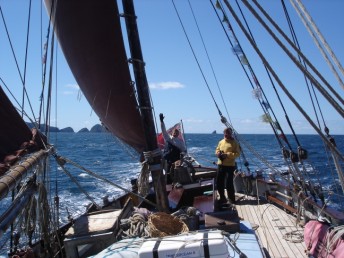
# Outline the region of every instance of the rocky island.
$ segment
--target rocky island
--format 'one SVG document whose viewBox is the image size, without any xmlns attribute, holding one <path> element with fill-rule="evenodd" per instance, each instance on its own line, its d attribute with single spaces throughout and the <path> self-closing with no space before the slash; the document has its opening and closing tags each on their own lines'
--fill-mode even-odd
<svg viewBox="0 0 344 258">
<path fill-rule="evenodd" d="M 84 128 L 80 129 L 77 133 L 102 133 L 107 132 L 105 128 L 100 124 L 96 124 L 89 130 L 88 128 Z M 50 126 L 49 127 L 49 131 L 52 132 L 60 132 L 73 133 L 75 132 L 73 128 L 72 127 L 68 127 L 60 129 L 56 127 Z M 26 122 L 26 123 L 30 129 L 34 127 L 33 123 L 29 122 Z M 44 123 L 41 127 L 43 132 L 45 131 L 46 126 Z"/>
</svg>

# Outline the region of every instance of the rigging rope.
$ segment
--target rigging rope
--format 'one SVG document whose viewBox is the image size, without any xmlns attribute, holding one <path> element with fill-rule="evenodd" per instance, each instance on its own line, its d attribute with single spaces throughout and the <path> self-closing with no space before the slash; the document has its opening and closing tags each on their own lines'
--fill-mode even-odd
<svg viewBox="0 0 344 258">
<path fill-rule="evenodd" d="M 325 249 L 326 247 L 326 253 L 327 255 L 331 253 L 337 246 L 338 241 L 339 241 L 343 238 L 344 234 L 344 226 L 342 225 L 340 226 L 335 227 L 328 233 Z M 330 256 L 331 255 L 327 256 L 330 257 Z"/>
<path fill-rule="evenodd" d="M 55 153 L 55 158 L 60 166 L 63 166 L 60 168 L 64 169 L 63 165 L 67 162 L 82 170 L 92 176 L 99 179 L 104 181 L 122 190 L 127 193 L 130 193 L 136 196 L 143 201 L 144 201 L 153 206 L 156 207 L 156 204 L 150 201 L 139 195 L 134 193 L 127 189 L 120 186 L 121 185 L 116 184 L 105 178 L 91 171 L 68 159 L 64 157 L 58 156 Z M 78 184 L 77 181 L 76 184 Z"/>
<path fill-rule="evenodd" d="M 299 183 L 305 191 L 310 190 L 313 196 L 315 196 L 316 190 L 315 192 L 311 184 L 305 185 L 302 175 L 299 170 L 299 169 L 294 163 L 292 167 L 291 167 L 287 161 L 286 159 L 286 161 L 292 173 L 294 170 L 297 175 L 295 173 L 293 176 L 294 181 L 300 182 Z M 300 144 L 296 136 L 292 126 L 281 101 L 280 101 L 289 125 L 292 131 L 299 146 L 298 149 L 299 156 L 305 173 L 307 173 L 301 159 L 305 159 L 307 155 L 303 155 L 306 154 L 305 150 L 300 147 Z M 228 24 L 230 29 L 234 35 L 235 38 L 235 36 L 234 32 L 233 32 L 228 19 L 222 9 L 223 14 L 225 17 L 224 21 Z M 292 161 L 292 163 L 298 162 L 300 160 L 297 158 L 293 158 L 293 156 L 297 156 L 292 152 L 290 157 Z M 269 76 L 271 82 L 275 90 L 277 97 L 280 99 L 278 94 L 271 79 L 271 77 L 266 67 L 265 67 Z M 255 79 L 258 88 L 260 86 L 254 74 L 252 75 Z M 217 2 L 217 7 L 222 8 L 219 2 Z M 245 17 L 243 17 L 246 23 L 248 30 L 250 31 L 246 21 Z M 239 42 L 238 45 L 240 49 L 240 51 L 242 51 Z M 240 6 L 237 4 L 238 6 L 241 13 L 242 13 Z M 251 39 L 254 41 L 253 37 L 251 32 Z M 275 129 L 274 131 L 277 139 L 279 140 L 275 131 Z M 284 156 L 285 160 L 287 156 L 284 154 Z M 288 144 L 289 148 L 291 149 L 290 145 Z M 282 149 L 283 153 L 286 151 Z M 277 127 L 281 130 L 280 126 Z M 248 59 L 247 61 L 248 65 L 249 65 Z M 272 126 L 273 130 L 275 128 Z M 271 121 L 269 121 L 270 123 L 271 125 Z M 243 13 L 242 16 L 244 16 Z"/>
<path fill-rule="evenodd" d="M 227 0 L 224 0 L 228 8 L 232 14 L 236 21 L 248 40 L 251 45 L 259 56 L 263 62 L 267 67 L 279 85 L 288 97 L 293 103 L 296 107 L 303 115 L 310 124 L 326 143 L 328 147 L 332 150 L 338 155 L 340 159 L 344 160 L 344 156 L 342 156 L 338 149 L 334 146 L 329 141 L 322 133 L 319 129 L 314 123 L 308 115 L 302 108 L 299 104 L 289 92 L 270 65 L 256 45 L 251 38 L 244 27 L 232 8 L 229 4 Z M 272 34 L 274 38 L 278 41 L 275 36 L 272 32 L 273 31 L 269 30 Z M 249 5 L 245 0 L 244 0 L 245 4 Z M 289 53 L 288 49 L 286 51 Z"/>
<path fill-rule="evenodd" d="M 295 3 L 291 0 L 290 2 L 296 11 L 309 32 L 313 38 L 313 39 L 329 65 L 332 71 L 334 72 L 337 79 L 343 87 L 343 83 L 339 76 L 337 72 L 328 58 L 327 55 L 321 46 L 316 36 L 311 29 L 304 16 L 306 17 L 313 28 L 317 33 L 318 36 L 322 39 L 323 43 L 330 54 L 335 61 L 337 65 L 343 73 L 343 68 L 330 48 L 310 16 L 307 12 L 305 8 L 299 0 L 297 0 L 298 4 L 298 8 Z M 324 130 L 326 134 L 330 141 L 335 141 L 329 133 L 329 130 L 327 126 L 321 109 L 319 103 L 316 93 L 314 89 L 314 86 L 311 82 L 314 97 L 317 103 L 318 108 L 324 125 Z M 314 106 L 313 99 L 309 90 L 309 93 L 312 101 L 313 107 L 318 123 L 319 128 L 321 128 L 320 124 L 316 110 Z M 325 149 L 327 160 L 331 160 L 330 159 L 327 147 Z M 333 178 L 334 178 L 334 174 L 332 166 L 330 166 L 330 170 Z M 339 164 L 335 164 L 338 170 L 342 171 Z M 285 6 L 283 1 L 282 1 L 284 9 L 286 10 Z M 341 172 L 339 173 L 340 179 L 342 174 Z M 301 14 L 301 10 L 302 11 L 304 15 Z M 304 66 L 306 67 L 305 61 Z M 307 84 L 307 79 L 306 82 Z"/>
<path fill-rule="evenodd" d="M 314 40 L 315 43 L 318 47 L 324 58 L 330 67 L 335 76 L 343 89 L 344 89 L 344 84 L 337 72 L 332 63 L 329 59 L 328 56 L 321 45 L 320 45 L 319 41 L 316 36 L 317 36 L 321 39 L 320 40 L 330 55 L 333 59 L 335 63 L 342 73 L 343 74 L 344 74 L 344 70 L 341 64 L 320 31 L 309 14 L 304 6 L 300 0 L 293 0 L 296 1 L 290 0 L 291 3 L 309 32 Z M 315 32 L 315 34 L 312 30 L 309 25 L 310 24 Z M 305 16 L 308 20 L 308 24 L 305 18 Z M 295 1 L 296 2 L 297 2 L 298 7 L 297 8 Z M 303 12 L 303 14 L 300 13 Z"/>
<path fill-rule="evenodd" d="M 210 94 L 218 112 L 221 117 L 222 115 L 222 114 L 219 108 L 207 81 L 206 77 L 205 79 L 205 74 L 204 74 L 197 57 L 193 48 L 192 45 L 182 21 L 178 11 L 175 4 L 174 0 L 172 0 L 173 5 L 175 10 L 181 26 L 183 30 L 185 36 L 188 42 L 190 48 L 197 64 L 202 76 L 208 90 Z"/>
<path fill-rule="evenodd" d="M 50 216 L 50 208 L 47 197 L 47 191 L 43 183 L 39 183 L 39 196 L 38 201 L 40 213 L 39 214 L 40 225 L 41 233 L 43 237 L 45 249 L 46 247 L 48 251 L 51 257 L 53 253 L 52 248 L 51 242 L 52 244 L 52 239 L 50 239 L 51 235 L 50 234 Z"/>
<path fill-rule="evenodd" d="M 50 132 L 49 127 L 50 129 L 50 124 L 51 106 L 51 99 L 52 87 L 53 69 L 54 51 L 55 34 L 53 32 L 51 39 L 51 48 L 50 63 L 49 78 L 47 94 L 48 96 L 46 110 L 45 126 L 45 130 L 43 130 L 47 133 L 47 137 L 48 136 Z"/>
<path fill-rule="evenodd" d="M 39 127 L 41 124 L 41 119 L 43 111 L 44 97 L 45 86 L 46 72 L 47 67 L 46 62 L 49 43 L 49 40 L 51 28 L 51 24 L 53 23 L 54 25 L 53 30 L 55 26 L 55 22 L 53 20 L 52 22 L 52 17 L 54 17 L 56 16 L 52 14 L 55 14 L 56 8 L 54 8 L 55 6 L 55 1 L 53 1 L 51 5 L 51 7 L 48 27 L 45 44 L 44 45 L 44 54 L 41 54 L 42 58 L 42 89 L 40 99 L 41 100 L 39 110 L 39 114 L 38 121 Z M 53 60 L 52 58 L 50 61 L 51 66 L 52 66 Z M 53 46 L 51 50 L 53 53 Z M 53 38 L 54 34 L 52 37 Z M 42 51 L 42 46 L 41 49 Z"/>
<path fill-rule="evenodd" d="M 291 53 L 276 36 L 272 31 L 248 2 L 247 0 L 242 0 L 243 2 L 250 11 L 268 32 L 276 42 L 285 52 L 295 64 L 312 82 L 316 87 L 328 101 L 336 109 L 338 113 L 344 117 L 344 110 L 332 97 L 313 76 L 310 72 L 305 69 L 304 68 Z M 286 35 L 280 27 L 278 26 L 258 3 L 256 0 L 253 1 L 263 14 L 288 43 L 302 58 L 320 79 L 330 90 L 332 94 L 334 94 L 341 103 L 344 104 L 344 100 L 341 97 L 332 87 L 326 80 L 312 64 L 303 54 L 291 41 Z"/>
<path fill-rule="evenodd" d="M 80 191 L 84 193 L 87 198 L 96 206 L 94 207 L 100 208 L 94 200 L 82 187 L 79 183 L 72 175 L 67 169 L 66 170 L 64 166 L 66 162 L 66 160 L 65 159 L 61 157 L 56 155 L 57 154 L 53 154 L 53 157 L 56 159 L 57 163 L 61 168 L 65 174 L 69 176 L 69 177 L 78 187 Z"/>
<path fill-rule="evenodd" d="M 191 42 L 186 31 L 178 11 L 174 2 L 174 0 L 172 0 L 173 5 L 177 15 L 180 23 L 182 27 L 187 40 L 194 57 L 196 62 L 205 82 L 207 88 L 210 94 L 218 112 L 220 116 L 221 120 L 221 121 L 226 127 L 231 128 L 232 128 L 235 133 L 236 133 L 232 125 L 230 125 L 227 121 L 227 120 L 222 114 L 215 99 L 207 81 L 204 74 L 197 57 L 193 48 L 191 44 Z M 190 6 L 191 10 L 199 33 L 208 58 L 209 63 L 210 61 L 210 66 L 213 67 L 211 64 L 209 56 L 205 46 L 201 32 L 200 32 L 198 24 L 193 11 L 191 5 Z M 246 166 L 249 171 L 249 166 L 248 168 L 249 163 L 247 161 L 243 150 L 242 149 L 241 154 L 243 157 L 245 166 Z M 213 74 L 215 77 L 216 82 L 217 82 L 215 74 L 213 69 Z M 226 108 L 227 114 L 228 112 Z"/>
<path fill-rule="evenodd" d="M 28 47 L 30 31 L 30 27 L 31 13 L 31 6 L 32 0 L 30 0 L 29 5 L 27 27 L 26 41 L 25 56 L 24 68 L 23 83 L 23 88 L 22 105 L 23 109 L 25 105 L 25 101 L 26 83 L 26 69 L 27 63 Z M 23 114 L 22 112 L 22 116 L 23 118 Z"/>
<path fill-rule="evenodd" d="M 254 72 L 247 58 L 247 65 L 252 76 L 254 80 L 258 90 L 265 96 L 265 100 L 260 101 L 260 98 L 257 98 L 264 112 L 267 117 L 271 117 L 269 113 L 270 109 L 276 121 L 274 124 L 271 118 L 267 120 L 271 126 L 275 135 L 275 136 L 284 153 L 284 148 L 280 138 L 277 134 L 276 130 L 280 130 L 282 133 L 282 137 L 284 133 L 278 122 L 278 121 L 267 99 L 263 90 L 260 85 L 258 80 L 254 73 Z M 233 36 L 237 43 L 237 46 L 239 46 L 240 50 L 243 54 L 244 57 L 246 55 L 242 49 L 233 29 L 226 15 L 220 2 L 217 2 L 217 7 L 221 10 L 224 17 L 223 21 L 226 22 Z M 297 178 L 301 178 L 300 173 L 297 177 L 293 172 L 292 168 L 286 159 L 286 155 L 283 155 L 284 159 L 288 166 L 295 182 L 298 181 L 301 186 L 301 181 Z M 269 73 L 266 67 L 265 67 L 271 83 L 282 106 L 287 117 L 286 112 L 282 104 L 279 96 Z M 252 148 L 245 146 L 250 149 L 253 154 L 258 158 L 260 158 L 262 162 L 269 165 L 269 163 L 258 154 Z M 286 137 L 283 137 L 284 140 L 287 144 L 290 150 L 292 149 L 290 144 Z M 249 27 L 244 17 L 243 17 L 246 23 L 248 29 L 249 31 Z M 247 75 L 246 70 L 242 64 L 242 67 Z M 238 6 L 239 8 L 243 16 L 244 16 L 239 5 Z M 228 36 L 228 38 L 232 46 L 234 45 L 232 43 Z M 251 84 L 252 88 L 254 89 L 252 82 Z M 289 152 L 287 153 L 293 154 L 293 152 Z M 251 82 L 250 78 L 248 77 L 249 81 Z M 290 123 L 289 124 L 292 129 L 293 129 Z M 254 41 L 253 35 L 251 36 Z M 215 12 L 217 13 L 215 9 L 214 7 Z M 238 53 L 237 56 L 238 58 Z M 239 61 L 241 64 L 240 60 Z"/>
<path fill-rule="evenodd" d="M 188 1 L 194 20 L 204 48 L 209 64 L 212 70 L 213 75 L 217 85 L 224 106 L 228 117 L 230 119 L 227 107 L 224 101 L 222 92 L 219 85 L 216 75 L 205 44 L 203 38 L 202 34 L 201 32 L 196 18 L 192 7 L 190 1 Z M 215 104 L 221 119 L 221 121 L 227 128 L 231 127 L 236 134 L 237 134 L 234 129 L 230 122 L 228 124 L 227 120 L 222 114 L 215 100 L 207 82 L 206 83 L 206 84 Z M 246 167 L 249 172 L 249 168 L 248 166 L 249 164 L 246 159 L 244 152 L 244 150 L 241 150 L 241 156 L 242 156 L 244 160 L 244 164 Z M 193 53 L 196 60 L 202 73 L 203 74 L 202 70 L 198 62 L 196 57 L 189 40 L 188 41 Z M 188 38 L 185 30 L 184 28 L 184 32 L 187 38 Z M 175 9 L 179 17 L 178 11 L 177 10 L 175 6 Z M 214 9 L 214 4 L 210 1 L 212 5 Z M 182 25 L 182 23 L 180 17 L 179 19 Z M 237 58 L 239 58 L 238 55 Z M 217 15 L 216 11 L 215 12 Z"/>
<path fill-rule="evenodd" d="M 312 82 L 312 83 L 316 85 L 319 90 L 323 93 L 323 89 L 319 82 L 313 77 L 310 74 L 295 58 L 282 43 L 271 30 L 247 1 L 248 0 L 243 0 L 246 6 L 256 18 L 269 33 L 274 39 L 293 61 L 307 76 Z M 317 132 L 323 140 L 331 150 L 339 159 L 344 160 L 344 157 L 335 146 L 331 143 L 331 139 L 329 139 L 323 135 L 321 131 L 314 123 L 309 117 L 308 115 L 288 92 L 285 87 L 276 75 L 276 80 L 278 80 L 280 86 L 285 92 L 290 99 Z M 252 0 L 264 15 L 273 25 L 285 39 L 313 70 L 318 76 L 330 89 L 332 92 L 332 88 L 308 60 L 290 40 L 285 34 L 258 3 L 256 0 Z M 333 99 L 326 91 L 324 91 L 330 98 L 325 97 L 342 116 L 344 115 L 343 110 Z M 257 52 L 261 57 L 263 61 L 267 62 L 265 58 L 262 56 L 261 52 Z M 336 166 L 338 170 L 341 170 L 340 166 Z M 337 98 L 343 103 L 341 97 Z M 344 190 L 344 182 L 342 186 Z M 340 172 L 338 176 L 341 176 Z M 339 94 L 334 94 L 337 96 Z"/>
<path fill-rule="evenodd" d="M 224 106 L 226 111 L 227 116 L 229 119 L 229 113 L 225 102 L 223 96 L 217 77 L 215 73 L 213 65 L 210 59 L 210 57 L 201 32 L 195 15 L 193 9 L 191 5 L 190 0 L 188 0 L 189 6 L 192 13 L 193 17 L 194 20 L 199 34 L 208 60 L 208 62 L 211 68 L 212 72 L 214 78 L 218 89 Z"/>
<path fill-rule="evenodd" d="M 305 81 L 309 94 L 312 104 L 313 109 L 318 123 L 319 128 L 321 128 L 317 112 L 315 106 L 314 102 L 310 88 L 310 84 L 312 86 L 311 88 L 321 116 L 325 127 L 327 127 L 326 126 L 322 112 L 321 108 L 320 107 L 316 92 L 315 93 L 314 85 L 309 81 L 305 75 L 304 74 Z M 296 36 L 296 34 L 291 21 L 289 14 L 285 5 L 284 0 L 281 0 L 282 6 L 288 23 L 291 33 L 294 43 L 300 50 L 301 52 L 301 48 Z M 300 55 L 298 55 L 299 62 L 302 62 L 305 68 L 306 69 L 307 69 L 307 65 L 304 60 L 301 59 Z"/>
<path fill-rule="evenodd" d="M 25 74 L 23 79 L 23 75 L 21 73 L 15 53 L 12 43 L 7 27 L 3 12 L 0 4 L 0 10 L 1 16 L 3 21 L 7 36 L 11 49 L 14 60 L 16 64 L 17 70 L 22 83 L 23 89 L 23 99 L 25 94 L 28 101 L 30 109 L 32 113 L 33 117 L 35 117 L 33 109 L 29 98 L 26 90 L 25 83 Z M 28 42 L 26 42 L 26 51 L 28 47 Z M 27 57 L 25 59 L 25 66 L 26 68 Z M 22 106 L 22 111 L 23 113 L 24 107 L 25 106 L 19 105 Z M 30 7 L 31 5 L 31 0 L 30 2 Z M 28 23 L 29 25 L 29 20 Z M 31 11 L 31 8 L 30 9 Z M 28 35 L 28 32 L 27 33 Z M 25 70 L 26 72 L 26 69 Z"/>
<path fill-rule="evenodd" d="M 253 90 L 259 95 L 259 92 L 263 94 L 264 100 L 260 97 L 256 97 L 266 117 L 271 118 L 266 120 L 270 125 L 275 135 L 278 142 L 281 147 L 283 146 L 281 139 L 278 137 L 277 130 L 281 131 L 282 135 L 285 135 L 282 129 L 279 125 L 277 118 L 265 94 L 265 93 L 261 87 L 259 82 L 251 66 L 249 61 L 246 57 L 245 53 L 242 48 L 233 29 L 225 12 L 224 11 L 221 3 L 217 1 L 217 6 L 222 13 L 224 17 L 223 22 L 225 22 L 230 30 L 237 45 L 242 53 L 242 57 L 244 57 L 250 73 L 252 77 L 251 79 L 248 74 L 238 53 L 236 56 L 242 68 L 246 75 L 247 79 L 248 79 Z M 210 1 L 216 14 L 230 43 L 233 50 L 235 47 L 227 33 L 217 12 L 211 0 Z M 269 110 L 271 110 L 273 116 L 276 122 L 272 122 L 271 116 Z M 285 141 L 289 148 L 292 149 L 287 139 L 285 137 Z M 273 82 L 268 72 L 268 75 L 273 86 Z M 247 25 L 248 31 L 250 26 Z M 254 83 L 257 87 L 255 89 Z M 240 11 L 241 11 L 240 7 L 238 4 Z M 254 85 L 252 82 L 253 79 Z M 274 86 L 275 91 L 276 90 Z M 266 67 L 265 68 L 267 71 Z"/>
</svg>

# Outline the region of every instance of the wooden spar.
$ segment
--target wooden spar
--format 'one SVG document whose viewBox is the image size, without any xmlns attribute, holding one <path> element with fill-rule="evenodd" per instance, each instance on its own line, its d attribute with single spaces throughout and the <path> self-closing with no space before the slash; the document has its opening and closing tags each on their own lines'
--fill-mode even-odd
<svg viewBox="0 0 344 258">
<path fill-rule="evenodd" d="M 144 130 L 144 136 L 146 140 L 146 151 L 154 151 L 158 148 L 155 129 L 148 85 L 144 65 L 136 20 L 136 16 L 132 0 L 122 0 L 127 30 L 131 55 L 131 59 L 133 67 L 138 97 L 139 106 Z M 164 176 L 161 167 L 151 171 L 153 180 L 154 187 L 156 194 L 156 200 L 159 211 L 168 211 L 169 209 Z M 159 165 L 161 164 L 161 155 L 153 159 L 153 164 Z"/>
<path fill-rule="evenodd" d="M 29 170 L 48 155 L 48 152 L 45 150 L 41 150 L 33 154 L 25 160 L 18 164 L 12 167 L 5 175 L 0 178 L 0 200 L 1 200 L 6 197 L 11 190 L 26 176 Z"/>
</svg>

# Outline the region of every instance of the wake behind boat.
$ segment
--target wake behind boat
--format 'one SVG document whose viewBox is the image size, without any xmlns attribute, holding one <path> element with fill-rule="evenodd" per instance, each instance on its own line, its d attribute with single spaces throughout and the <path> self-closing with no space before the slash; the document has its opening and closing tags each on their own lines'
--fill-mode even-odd
<svg viewBox="0 0 344 258">
<path fill-rule="evenodd" d="M 12 101 L 4 91 L 0 91 L 1 106 L 0 119 L 7 122 L 0 130 L 1 162 L 0 193 L 1 199 L 12 195 L 11 203 L 0 217 L 0 232 L 3 236 L 10 230 L 9 256 L 19 257 L 147 257 L 304 257 L 311 255 L 318 257 L 329 255 L 340 257 L 343 249 L 342 231 L 344 213 L 330 206 L 329 201 L 334 198 L 342 203 L 344 183 L 342 170 L 343 156 L 323 119 L 324 126 L 318 121 L 314 121 L 296 100 L 273 68 L 238 15 L 239 11 L 226 0 L 214 2 L 210 1 L 209 10 L 223 27 L 231 50 L 245 73 L 264 115 L 263 120 L 271 127 L 287 169 L 282 170 L 274 166 L 240 134 L 222 112 L 206 79 L 206 84 L 224 127 L 232 129 L 242 151 L 234 181 L 236 193 L 235 203 L 220 203 L 215 180 L 217 171 L 215 166 L 207 167 L 201 166 L 192 156 L 186 155 L 173 165 L 173 177 L 171 183 L 166 180 L 161 150 L 158 145 L 154 114 L 137 24 L 133 0 L 122 0 L 123 15 L 119 10 L 116 1 L 105 0 L 100 3 L 93 1 L 45 0 L 46 6 L 54 33 L 48 33 L 45 49 L 43 70 L 51 69 L 49 73 L 44 73 L 41 102 L 37 116 L 28 114 L 23 103 Z M 61 155 L 51 143 L 49 131 L 55 46 L 55 35 L 78 85 L 106 130 L 139 154 L 142 169 L 138 178 L 132 180 L 132 189 L 128 189 L 89 169 L 65 155 Z M 343 117 L 342 98 L 314 67 L 300 50 L 271 19 L 257 1 L 242 1 L 241 5 L 257 19 L 305 77 L 306 81 L 326 100 L 333 106 L 333 110 Z M 280 88 L 305 118 L 323 142 L 328 158 L 323 160 L 334 165 L 342 189 L 325 192 L 320 181 L 313 180 L 314 171 L 309 172 L 308 156 L 312 154 L 301 144 L 276 87 Z M 50 192 L 50 162 L 54 163 L 80 190 L 91 203 L 83 215 L 76 217 L 70 214 L 68 223 L 60 225 L 60 198 Z M 236 33 L 235 29 L 241 29 L 251 48 L 264 66 L 282 107 L 287 123 L 280 122 L 250 62 L 253 55 L 247 53 Z M 86 192 L 71 172 L 69 167 L 77 167 L 81 171 L 121 190 L 125 194 L 113 200 L 104 198 L 102 205 Z M 172 2 L 198 67 L 203 72 L 175 2 Z M 292 2 L 297 12 L 305 12 L 303 5 L 298 1 Z M 335 74 L 339 85 L 342 69 L 337 59 L 333 62 L 340 68 Z M 22 118 L 35 122 L 35 128 L 29 129 Z M 262 17 L 268 20 L 277 31 L 273 33 Z M 284 45 L 277 37 L 277 32 L 289 43 Z M 285 132 L 285 124 L 292 133 L 290 138 Z M 128 44 L 124 42 L 123 32 L 128 34 Z M 2 87 L 11 92 L 2 78 Z M 54 187 L 62 189 L 57 179 Z M 27 97 L 23 78 L 23 94 Z M 126 50 L 127 46 L 130 51 L 129 59 Z M 234 30 L 233 21 L 238 25 Z M 296 57 L 287 48 L 292 49 Z"/>
</svg>

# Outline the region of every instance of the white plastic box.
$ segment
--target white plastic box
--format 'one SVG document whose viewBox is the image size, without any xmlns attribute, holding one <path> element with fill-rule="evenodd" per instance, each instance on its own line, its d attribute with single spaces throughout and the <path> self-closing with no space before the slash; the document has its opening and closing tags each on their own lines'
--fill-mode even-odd
<svg viewBox="0 0 344 258">
<path fill-rule="evenodd" d="M 183 235 L 171 237 L 166 237 L 159 239 L 149 239 L 144 242 L 139 251 L 139 258 L 150 258 L 154 257 L 154 251 L 159 258 L 171 258 L 176 257 L 180 258 L 203 257 L 227 258 L 229 255 L 228 246 L 223 235 L 222 235 L 221 231 L 216 230 L 212 231 L 205 231 Z M 204 255 L 208 253 L 208 255 Z"/>
</svg>

